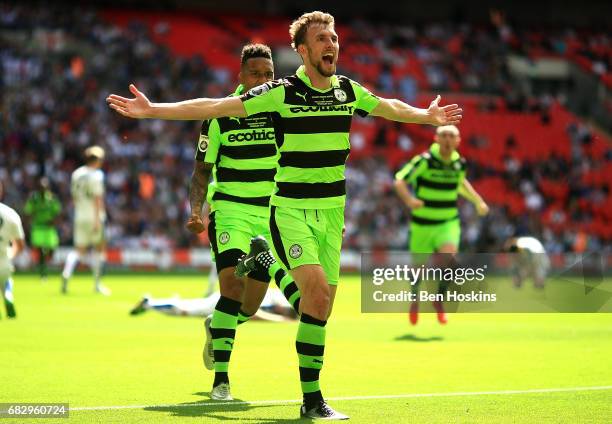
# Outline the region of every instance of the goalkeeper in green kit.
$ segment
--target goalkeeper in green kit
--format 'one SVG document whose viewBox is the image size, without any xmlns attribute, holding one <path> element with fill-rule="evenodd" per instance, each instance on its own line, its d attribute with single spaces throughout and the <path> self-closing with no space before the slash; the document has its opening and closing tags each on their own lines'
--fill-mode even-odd
<svg viewBox="0 0 612 424">
<path fill-rule="evenodd" d="M 58 233 L 54 223 L 61 211 L 61 205 L 55 194 L 51 191 L 48 178 L 42 177 L 39 181 L 38 189 L 31 194 L 25 205 L 24 211 L 26 215 L 30 216 L 31 234 L 30 244 L 38 250 L 39 258 L 39 271 L 41 280 L 46 281 L 48 272 L 47 265 L 59 243 Z"/>
</svg>

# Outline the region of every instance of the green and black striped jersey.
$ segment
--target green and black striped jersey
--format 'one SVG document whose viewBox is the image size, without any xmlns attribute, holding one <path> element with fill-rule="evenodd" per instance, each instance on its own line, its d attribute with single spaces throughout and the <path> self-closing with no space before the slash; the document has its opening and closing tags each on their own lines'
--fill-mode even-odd
<svg viewBox="0 0 612 424">
<path fill-rule="evenodd" d="M 416 156 L 398 172 L 395 177 L 404 180 L 412 186 L 415 196 L 424 202 L 423 207 L 412 210 L 412 222 L 418 224 L 438 224 L 458 218 L 457 199 L 460 185 L 465 178 L 466 168 L 466 161 L 455 151 L 448 162 L 442 159 L 439 152 L 439 144 L 433 143 L 430 150 Z"/>
<path fill-rule="evenodd" d="M 245 118 L 219 118 L 203 122 L 196 153 L 196 160 L 213 164 L 213 182 L 210 183 L 207 198 L 211 211 L 222 209 L 225 211 L 232 210 L 242 213 L 265 217 L 269 215 L 269 201 L 274 188 L 274 179 L 278 157 L 272 118 L 271 113 L 258 113 Z M 232 95 L 236 96 L 242 93 L 244 86 L 240 85 Z"/>
<path fill-rule="evenodd" d="M 320 90 L 313 87 L 302 65 L 293 76 L 267 83 L 251 90 L 241 97 L 248 116 L 264 112 L 272 112 L 277 136 L 276 140 L 280 154 L 277 173 L 275 178 L 276 186 L 271 201 L 271 205 L 305 209 L 319 209 L 343 207 L 345 203 L 345 165 L 350 149 L 349 133 L 352 118 L 355 113 L 365 117 L 378 105 L 379 99 L 359 84 L 343 76 L 335 76 L 331 77 L 332 87 L 326 90 Z"/>
</svg>

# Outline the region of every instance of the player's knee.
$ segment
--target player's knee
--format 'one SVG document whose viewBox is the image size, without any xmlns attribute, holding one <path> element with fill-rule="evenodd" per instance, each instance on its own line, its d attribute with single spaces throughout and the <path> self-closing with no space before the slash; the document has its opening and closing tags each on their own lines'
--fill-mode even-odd
<svg viewBox="0 0 612 424">
<path fill-rule="evenodd" d="M 244 283 L 241 278 L 234 277 L 233 270 L 228 268 L 229 269 L 225 269 L 220 273 L 219 278 L 220 291 L 222 296 L 227 297 L 231 299 L 241 301 L 244 291 Z"/>
<path fill-rule="evenodd" d="M 305 296 L 309 297 L 309 302 L 316 310 L 320 311 L 326 317 L 329 309 L 330 301 L 330 292 L 329 287 L 326 283 L 324 284 L 311 284 L 306 290 Z"/>
</svg>

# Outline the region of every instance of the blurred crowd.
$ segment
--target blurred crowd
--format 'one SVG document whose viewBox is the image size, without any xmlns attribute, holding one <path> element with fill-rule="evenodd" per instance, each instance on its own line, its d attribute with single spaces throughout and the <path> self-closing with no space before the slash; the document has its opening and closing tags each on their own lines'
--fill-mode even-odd
<svg viewBox="0 0 612 424">
<path fill-rule="evenodd" d="M 162 26 L 151 29 L 140 23 L 133 23 L 122 29 L 102 20 L 92 9 L 54 7 L 44 8 L 0 3 L 0 62 L 1 76 L 0 178 L 5 184 L 6 193 L 3 201 L 21 211 L 39 176 L 46 175 L 63 204 L 59 227 L 62 244 L 69 244 L 72 236 L 69 180 L 71 172 L 82 163 L 82 152 L 90 144 L 99 144 L 107 149 L 106 173 L 109 244 L 113 246 L 166 248 L 202 245 L 202 240 L 190 234 L 183 226 L 189 212 L 188 191 L 199 122 L 139 121 L 124 119 L 108 109 L 104 100 L 108 92 L 124 93 L 129 83 L 134 82 L 152 98 L 170 101 L 203 96 L 221 97 L 234 90 L 232 78 L 196 57 L 186 58 L 173 55 L 168 48 L 153 42 L 150 32 L 168 30 Z M 355 22 L 352 33 L 368 38 L 368 34 L 384 32 L 376 41 L 381 71 L 373 84 L 383 93 L 394 93 L 410 102 L 424 83 L 417 77 L 391 75 L 395 45 L 410 49 L 425 65 L 426 86 L 438 90 L 451 89 L 503 95 L 512 100 L 512 92 L 503 58 L 512 42 L 503 26 L 481 31 L 465 26 L 450 32 L 447 26 L 431 25 L 421 29 L 375 28 L 364 22 Z M 392 191 L 392 179 L 398 165 L 387 160 L 383 154 L 350 161 L 347 171 L 346 247 L 357 249 L 403 248 L 407 245 L 409 213 Z M 499 250 L 508 236 L 528 233 L 542 238 L 549 251 L 559 252 L 575 250 L 577 233 L 553 231 L 545 226 L 537 213 L 543 206 L 531 208 L 529 212 L 515 216 L 502 206 L 494 206 L 489 217 L 479 220 L 470 204 L 461 203 L 461 213 L 464 223 L 463 248 L 475 251 Z M 545 199 L 531 182 L 534 175 L 543 173 L 553 178 L 566 173 L 576 161 L 552 157 L 539 163 L 516 164 L 509 157 L 505 175 L 530 204 L 545 203 Z M 397 145 L 415 155 L 420 152 L 408 134 L 399 133 Z M 587 248 L 597 250 L 603 248 L 598 237 L 588 237 Z M 469 175 L 476 179 L 486 171 L 473 163 Z M 575 135 L 585 127 L 578 125 L 572 131 L 576 139 L 585 135 Z M 363 56 L 355 59 L 366 64 L 373 59 Z M 356 74 L 356 68 L 346 72 Z"/>
</svg>

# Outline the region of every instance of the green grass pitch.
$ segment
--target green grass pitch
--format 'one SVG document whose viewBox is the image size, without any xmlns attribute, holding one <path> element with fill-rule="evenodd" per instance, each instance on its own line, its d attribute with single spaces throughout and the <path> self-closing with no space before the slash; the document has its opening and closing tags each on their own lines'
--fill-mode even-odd
<svg viewBox="0 0 612 424">
<path fill-rule="evenodd" d="M 104 282 L 114 291 L 110 299 L 94 295 L 89 275 L 74 277 L 69 296 L 60 296 L 58 276 L 43 284 L 33 275 L 15 275 L 16 320 L 0 319 L 0 402 L 70 402 L 70 419 L 33 420 L 29 422 L 203 423 L 224 421 L 246 423 L 299 423 L 298 414 L 300 393 L 294 341 L 297 324 L 250 322 L 239 328 L 230 369 L 235 404 L 213 404 L 208 397 L 213 375 L 202 367 L 203 324 L 201 319 L 166 316 L 153 312 L 132 318 L 127 313 L 144 292 L 161 297 L 177 293 L 186 298 L 203 294 L 205 276 L 167 274 L 149 275 L 108 275 Z M 612 419 L 612 314 L 452 314 L 446 327 L 438 325 L 433 314 L 422 315 L 419 325 L 411 328 L 405 314 L 360 314 L 359 278 L 346 276 L 341 281 L 334 311 L 328 325 L 325 365 L 322 372 L 322 387 L 332 406 L 351 416 L 351 423 L 605 423 Z"/>
</svg>

